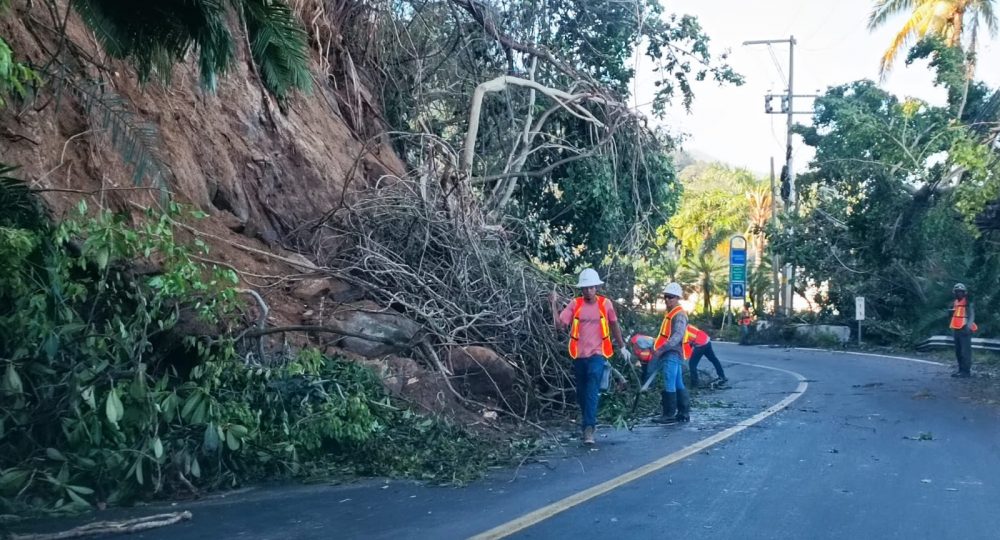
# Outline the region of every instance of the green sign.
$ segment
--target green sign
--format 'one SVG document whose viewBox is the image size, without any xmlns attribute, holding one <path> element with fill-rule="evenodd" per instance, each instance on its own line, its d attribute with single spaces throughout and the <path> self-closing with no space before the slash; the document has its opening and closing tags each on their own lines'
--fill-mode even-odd
<svg viewBox="0 0 1000 540">
<path fill-rule="evenodd" d="M 735 265 L 730 267 L 730 281 L 735 283 L 736 282 L 746 282 L 746 267 L 742 265 Z"/>
</svg>

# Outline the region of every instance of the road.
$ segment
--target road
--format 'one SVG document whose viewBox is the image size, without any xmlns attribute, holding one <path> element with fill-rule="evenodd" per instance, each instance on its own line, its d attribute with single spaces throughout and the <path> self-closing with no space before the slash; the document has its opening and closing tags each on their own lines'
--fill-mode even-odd
<svg viewBox="0 0 1000 540">
<path fill-rule="evenodd" d="M 863 538 L 1000 539 L 1000 412 L 968 398 L 968 381 L 948 378 L 950 366 L 882 357 L 717 344 L 716 348 L 734 384 L 731 389 L 703 396 L 688 427 L 642 425 L 633 431 L 601 429 L 597 451 L 570 446 L 540 463 L 494 473 L 483 481 L 461 488 L 429 487 L 410 482 L 376 480 L 344 486 L 321 486 L 249 491 L 203 501 L 149 509 L 143 512 L 191 510 L 194 520 L 133 536 L 146 539 L 186 539 L 466 538 L 492 530 L 497 538 L 617 538 L 780 539 Z M 613 479 L 691 447 L 692 454 L 625 483 Z M 696 445 L 712 436 L 724 437 L 734 425 L 739 432 L 706 449 Z M 613 486 L 595 497 L 579 497 L 580 493 L 606 481 Z M 765 418 L 758 417 L 784 399 L 792 404 Z M 516 521 L 546 507 L 544 519 Z"/>
</svg>

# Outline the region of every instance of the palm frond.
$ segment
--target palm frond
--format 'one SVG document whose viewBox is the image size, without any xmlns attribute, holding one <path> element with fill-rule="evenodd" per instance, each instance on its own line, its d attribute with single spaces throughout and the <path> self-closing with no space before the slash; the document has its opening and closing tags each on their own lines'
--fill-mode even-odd
<svg viewBox="0 0 1000 540">
<path fill-rule="evenodd" d="M 935 32 L 941 25 L 940 17 L 935 13 L 933 2 L 919 2 L 911 16 L 896 35 L 890 46 L 885 52 L 881 60 L 880 71 L 883 78 L 888 74 L 898 54 L 908 44 L 915 40 L 923 37 L 930 32 Z"/>
<path fill-rule="evenodd" d="M 232 38 L 226 26 L 226 11 L 222 0 L 160 0 L 156 2 L 136 2 L 132 0 L 72 0 L 72 5 L 110 56 L 133 63 L 141 80 L 145 82 L 155 76 L 165 81 L 169 80 L 173 65 L 182 61 L 192 48 L 198 48 L 203 85 L 213 90 L 218 73 L 222 73 L 233 59 Z"/>
<path fill-rule="evenodd" d="M 284 99 L 292 89 L 310 91 L 311 81 L 309 66 L 307 35 L 297 20 L 292 10 L 285 2 L 274 0 L 235 0 L 245 23 L 251 46 L 251 53 L 260 71 L 264 83 L 271 92 L 280 99 Z"/>
<path fill-rule="evenodd" d="M 887 21 L 892 16 L 902 12 L 911 10 L 921 0 L 877 0 L 868 19 L 868 29 L 871 31 L 875 30 Z"/>
<path fill-rule="evenodd" d="M 125 163 L 132 168 L 134 185 L 143 185 L 143 180 L 148 178 L 150 185 L 166 190 L 170 174 L 169 169 L 161 157 L 162 153 L 161 140 L 156 126 L 143 120 L 130 110 L 120 96 L 103 84 L 91 81 L 81 83 L 70 80 L 64 82 L 86 111 L 109 137 L 113 148 L 120 154 Z"/>
<path fill-rule="evenodd" d="M 994 37 L 997 33 L 998 27 L 998 19 L 994 8 L 994 4 L 993 0 L 980 0 L 975 3 L 977 14 L 977 20 L 981 20 L 988 30 L 990 35 Z"/>
<path fill-rule="evenodd" d="M 22 180 L 11 175 L 17 168 L 13 166 L 0 162 L 0 227 L 7 227 L 38 230 L 44 227 L 48 222 L 48 218 L 45 208 Z"/>
</svg>

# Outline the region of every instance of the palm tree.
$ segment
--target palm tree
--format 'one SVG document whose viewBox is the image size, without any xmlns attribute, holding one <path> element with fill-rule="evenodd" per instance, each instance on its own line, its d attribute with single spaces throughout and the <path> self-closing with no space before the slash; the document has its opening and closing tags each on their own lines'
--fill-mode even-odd
<svg viewBox="0 0 1000 540">
<path fill-rule="evenodd" d="M 710 315 L 712 311 L 712 296 L 726 286 L 727 261 L 714 250 L 700 250 L 698 254 L 691 257 L 685 261 L 682 276 L 683 281 L 698 287 L 701 296 L 703 312 Z"/>
<path fill-rule="evenodd" d="M 994 9 L 994 0 L 877 0 L 869 18 L 868 26 L 869 30 L 874 30 L 886 23 L 891 16 L 901 13 L 911 14 L 882 57 L 880 71 L 883 77 L 887 74 L 901 49 L 908 44 L 930 36 L 943 38 L 948 47 L 960 46 L 967 18 L 971 19 L 972 35 L 969 51 L 974 53 L 978 24 L 985 24 L 992 35 L 996 33 L 998 22 Z M 967 70 L 967 78 L 971 78 L 971 74 Z"/>
<path fill-rule="evenodd" d="M 753 251 L 755 268 L 761 264 L 766 246 L 765 229 L 772 216 L 772 195 L 770 186 L 762 182 L 747 189 L 746 193 L 748 210 L 748 226 L 747 235 L 751 240 Z"/>
<path fill-rule="evenodd" d="M 281 100 L 294 88 L 309 89 L 311 81 L 308 66 L 307 35 L 286 0 L 163 0 L 151 2 L 123 2 L 119 0 L 71 0 L 70 5 L 81 17 L 110 56 L 132 62 L 142 80 L 155 76 L 168 79 L 173 65 L 184 60 L 190 50 L 196 53 L 203 83 L 208 89 L 214 89 L 218 75 L 224 73 L 234 59 L 235 40 L 230 30 L 232 20 L 238 21 L 238 31 L 245 31 L 251 55 L 264 85 Z M 53 13 L 58 13 L 59 5 L 53 0 L 46 0 Z"/>
</svg>

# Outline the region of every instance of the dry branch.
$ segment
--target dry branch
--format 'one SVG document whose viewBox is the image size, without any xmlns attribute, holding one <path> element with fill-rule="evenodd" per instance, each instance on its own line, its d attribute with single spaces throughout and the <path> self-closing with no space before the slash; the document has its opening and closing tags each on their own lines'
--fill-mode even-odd
<svg viewBox="0 0 1000 540">
<path fill-rule="evenodd" d="M 183 521 L 192 519 L 192 514 L 187 511 L 183 512 L 155 515 L 118 522 L 102 521 L 92 523 L 57 533 L 33 534 L 15 534 L 10 536 L 10 540 L 63 540 L 100 535 L 134 533 L 171 525 Z"/>
<path fill-rule="evenodd" d="M 402 179 L 381 187 L 377 192 L 363 191 L 353 194 L 337 216 L 318 230 L 313 241 L 316 253 L 324 253 L 320 246 L 336 237 L 346 247 L 318 261 L 333 276 L 359 288 L 379 304 L 393 307 L 425 329 L 420 339 L 433 351 L 418 351 L 432 370 L 449 373 L 436 359 L 443 352 L 455 346 L 479 345 L 492 349 L 514 366 L 516 395 L 496 389 L 508 411 L 524 421 L 550 407 L 564 407 L 570 383 L 558 337 L 551 326 L 546 297 L 552 286 L 551 280 L 517 255 L 504 229 L 484 226 L 482 217 L 474 207 L 466 215 L 453 219 L 447 208 L 444 192 L 436 181 L 426 184 L 426 200 L 418 181 Z M 540 398 L 542 392 L 558 396 L 551 402 Z M 465 403 L 482 405 L 466 398 Z"/>
</svg>

